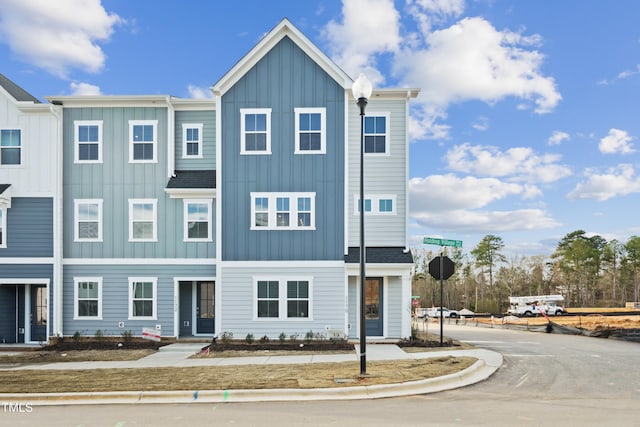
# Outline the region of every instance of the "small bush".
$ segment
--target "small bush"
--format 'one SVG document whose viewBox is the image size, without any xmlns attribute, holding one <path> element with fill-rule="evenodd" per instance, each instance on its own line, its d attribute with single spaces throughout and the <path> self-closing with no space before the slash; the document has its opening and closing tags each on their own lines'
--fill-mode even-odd
<svg viewBox="0 0 640 427">
<path fill-rule="evenodd" d="M 130 343 L 133 339 L 133 334 L 131 330 L 126 331 L 122 332 L 122 338 L 125 343 Z"/>
<path fill-rule="evenodd" d="M 254 340 L 254 335 L 250 333 L 246 335 L 245 340 L 247 344 L 253 344 Z"/>
<path fill-rule="evenodd" d="M 265 335 L 260 338 L 260 343 L 263 344 L 268 343 L 270 340 L 267 335 Z"/>
<path fill-rule="evenodd" d="M 305 340 L 308 345 L 312 340 L 313 340 L 315 335 L 313 331 L 311 330 L 305 334 Z"/>
<path fill-rule="evenodd" d="M 233 339 L 233 333 L 228 331 L 224 331 L 226 332 L 223 332 L 220 338 L 222 342 L 222 343 L 227 344 Z"/>
<path fill-rule="evenodd" d="M 280 344 L 284 344 L 287 336 L 286 335 L 284 332 L 281 332 L 279 336 L 279 338 Z"/>
<path fill-rule="evenodd" d="M 98 331 L 97 329 L 94 335 L 94 338 L 99 341 L 103 339 L 104 338 L 104 334 L 102 330 L 98 329 Z"/>
<path fill-rule="evenodd" d="M 80 340 L 81 336 L 81 335 L 80 331 L 75 331 L 72 337 L 73 341 L 76 343 Z"/>
</svg>

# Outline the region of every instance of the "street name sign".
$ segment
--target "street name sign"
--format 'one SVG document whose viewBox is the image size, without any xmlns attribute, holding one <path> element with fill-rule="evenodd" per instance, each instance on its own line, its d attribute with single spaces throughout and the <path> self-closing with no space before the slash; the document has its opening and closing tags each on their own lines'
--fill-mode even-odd
<svg viewBox="0 0 640 427">
<path fill-rule="evenodd" d="M 441 246 L 462 247 L 462 241 L 460 240 L 443 239 L 439 238 L 425 237 L 423 241 L 423 244 L 428 244 Z"/>
</svg>

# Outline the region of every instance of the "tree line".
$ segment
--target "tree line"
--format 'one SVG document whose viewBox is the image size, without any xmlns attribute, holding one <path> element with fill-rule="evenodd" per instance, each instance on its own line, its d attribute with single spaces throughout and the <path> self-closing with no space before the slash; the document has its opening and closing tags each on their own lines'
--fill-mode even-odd
<svg viewBox="0 0 640 427">
<path fill-rule="evenodd" d="M 508 308 L 508 296 L 559 294 L 564 295 L 566 307 L 624 307 L 626 302 L 638 301 L 638 271 L 640 267 L 640 237 L 633 235 L 624 243 L 614 239 L 609 241 L 598 235 L 588 236 L 584 230 L 576 230 L 563 237 L 552 254 L 531 256 L 507 256 L 503 254 L 504 243 L 501 237 L 487 234 L 468 254 L 458 248 L 443 248 L 444 253 L 456 263 L 455 274 L 445 283 L 442 297 L 444 306 L 457 309 L 467 308 L 475 312 L 504 313 Z M 441 252 L 424 249 L 413 249 L 415 271 L 412 282 L 412 296 L 420 296 L 420 306 L 427 307 L 440 305 L 440 290 L 439 281 L 433 279 L 428 272 L 428 263 Z"/>
</svg>

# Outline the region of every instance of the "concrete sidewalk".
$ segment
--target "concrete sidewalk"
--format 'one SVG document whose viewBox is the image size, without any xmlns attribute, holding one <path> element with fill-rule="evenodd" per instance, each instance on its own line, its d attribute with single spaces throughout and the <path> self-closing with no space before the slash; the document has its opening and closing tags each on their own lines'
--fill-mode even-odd
<svg viewBox="0 0 640 427">
<path fill-rule="evenodd" d="M 77 404 L 225 402 L 322 400 L 353 399 L 367 399 L 431 393 L 461 387 L 479 382 L 489 377 L 502 365 L 502 355 L 485 349 L 453 350 L 407 353 L 394 344 L 367 344 L 367 361 L 418 360 L 448 356 L 467 356 L 479 359 L 472 366 L 458 373 L 430 379 L 403 383 L 366 386 L 348 386 L 332 388 L 310 389 L 211 390 L 200 390 L 157 392 L 54 393 L 26 394 L 0 394 L 0 401 L 26 401 L 36 405 Z M 49 363 L 5 368 L 1 370 L 82 370 L 91 369 L 226 366 L 284 364 L 297 364 L 360 361 L 358 344 L 353 354 L 316 354 L 310 355 L 237 357 L 233 358 L 189 358 L 200 351 L 202 344 L 177 343 L 162 347 L 158 352 L 143 358 L 131 361 L 73 362 Z"/>
</svg>

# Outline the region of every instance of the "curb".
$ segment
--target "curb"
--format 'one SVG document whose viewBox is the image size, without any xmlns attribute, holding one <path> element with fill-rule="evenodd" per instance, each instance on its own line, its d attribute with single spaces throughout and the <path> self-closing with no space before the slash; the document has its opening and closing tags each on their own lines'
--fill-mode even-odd
<svg viewBox="0 0 640 427">
<path fill-rule="evenodd" d="M 501 366 L 503 359 L 499 353 L 484 350 L 482 356 L 471 366 L 460 372 L 439 377 L 403 383 L 333 388 L 301 389 L 254 389 L 171 391 L 140 391 L 120 392 L 66 393 L 0 394 L 0 401 L 27 401 L 33 406 L 68 405 L 122 404 L 177 403 L 225 403 L 291 401 L 348 400 L 375 399 L 433 393 L 471 385 L 487 379 Z"/>
</svg>

